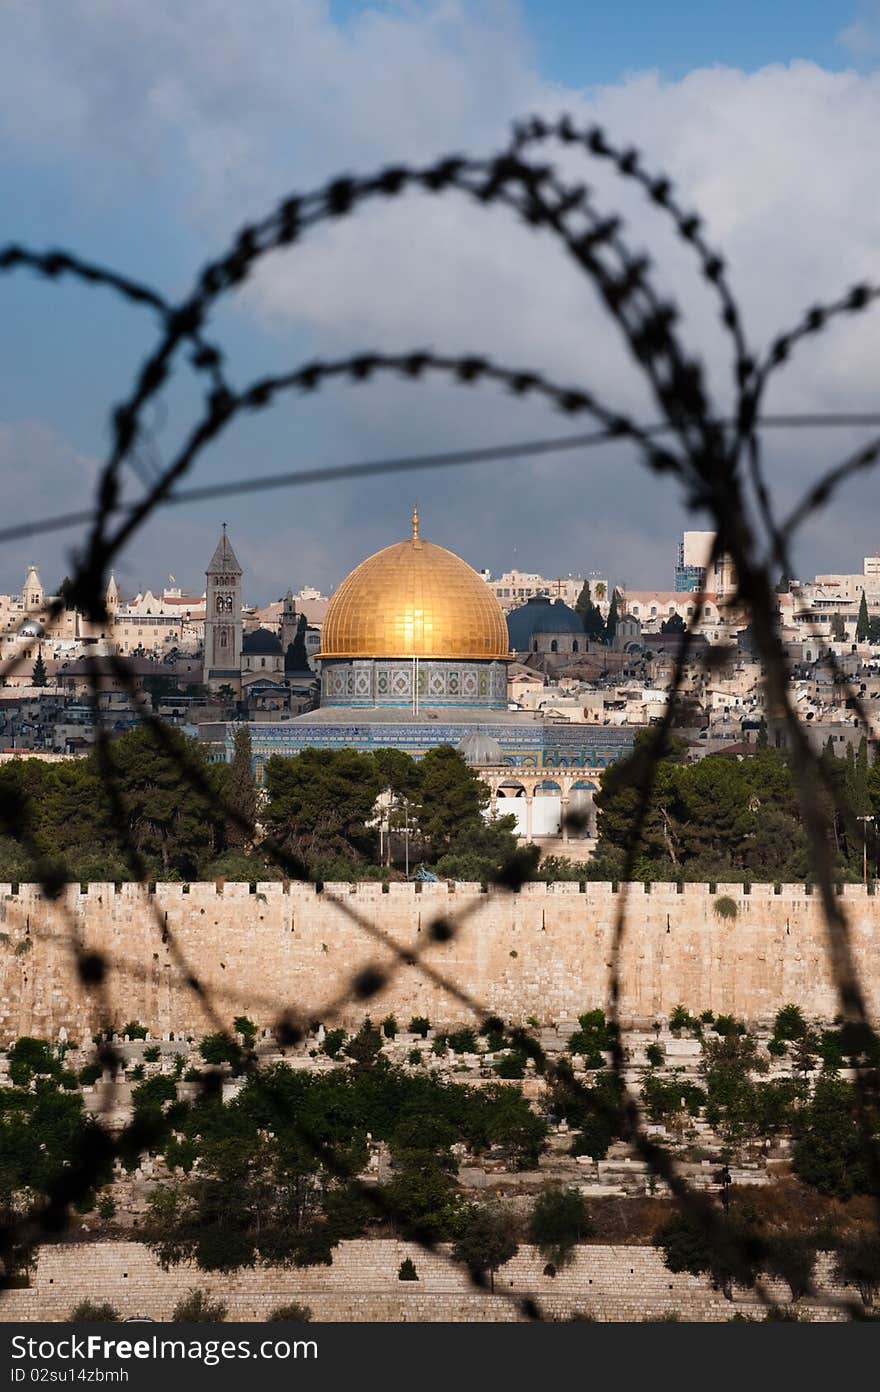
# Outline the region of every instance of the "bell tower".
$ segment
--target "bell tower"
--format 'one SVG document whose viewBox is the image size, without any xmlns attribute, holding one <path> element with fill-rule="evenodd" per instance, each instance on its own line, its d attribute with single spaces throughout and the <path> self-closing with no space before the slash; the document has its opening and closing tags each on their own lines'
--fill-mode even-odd
<svg viewBox="0 0 880 1392">
<path fill-rule="evenodd" d="M 224 522 L 222 534 L 206 572 L 206 600 L 203 678 L 206 685 L 216 688 L 227 684 L 233 686 L 237 696 L 240 688 L 242 639 L 242 571 L 229 540 Z"/>
</svg>

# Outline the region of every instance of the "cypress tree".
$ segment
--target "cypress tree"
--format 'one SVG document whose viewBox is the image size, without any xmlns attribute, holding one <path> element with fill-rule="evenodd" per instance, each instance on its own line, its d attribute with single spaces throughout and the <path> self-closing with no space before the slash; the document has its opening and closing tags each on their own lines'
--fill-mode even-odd
<svg viewBox="0 0 880 1392">
<path fill-rule="evenodd" d="M 613 592 L 610 606 L 605 626 L 605 641 L 610 644 L 613 640 L 616 633 L 619 615 L 618 610 L 618 593 L 616 589 Z"/>
<path fill-rule="evenodd" d="M 870 632 L 870 623 L 868 613 L 865 591 L 862 589 L 855 634 L 856 642 L 862 642 L 867 640 Z"/>
<path fill-rule="evenodd" d="M 305 615 L 301 613 L 298 617 L 297 628 L 293 643 L 289 644 L 285 656 L 285 671 L 289 673 L 296 672 L 307 672 L 309 667 L 306 644 L 306 633 L 307 623 Z"/>
<path fill-rule="evenodd" d="M 248 725 L 244 725 L 235 733 L 233 755 L 226 792 L 227 802 L 231 813 L 236 814 L 237 820 L 228 819 L 226 830 L 226 840 L 229 847 L 244 848 L 253 840 L 252 830 L 256 818 L 257 804 L 257 791 L 252 768 L 252 744 Z"/>
<path fill-rule="evenodd" d="M 586 627 L 586 616 L 589 611 L 593 609 L 593 605 L 589 581 L 585 580 L 584 584 L 575 605 L 575 610 Z"/>
<path fill-rule="evenodd" d="M 36 687 L 45 687 L 48 681 L 46 669 L 42 655 L 42 651 L 40 647 L 33 669 L 32 683 Z"/>
</svg>

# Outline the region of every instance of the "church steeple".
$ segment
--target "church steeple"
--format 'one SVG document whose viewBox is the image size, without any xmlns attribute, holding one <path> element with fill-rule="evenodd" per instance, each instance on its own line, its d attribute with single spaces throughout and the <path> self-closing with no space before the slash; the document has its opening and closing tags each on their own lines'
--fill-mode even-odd
<svg viewBox="0 0 880 1392">
<path fill-rule="evenodd" d="M 241 675 L 242 627 L 242 569 L 235 555 L 224 524 L 222 532 L 206 572 L 206 600 L 203 673 L 205 685 L 231 685 L 238 692 Z"/>
<path fill-rule="evenodd" d="M 222 523 L 222 535 L 218 542 L 206 572 L 208 576 L 219 574 L 231 574 L 240 576 L 244 573 L 236 557 L 226 530 L 226 523 Z"/>
</svg>

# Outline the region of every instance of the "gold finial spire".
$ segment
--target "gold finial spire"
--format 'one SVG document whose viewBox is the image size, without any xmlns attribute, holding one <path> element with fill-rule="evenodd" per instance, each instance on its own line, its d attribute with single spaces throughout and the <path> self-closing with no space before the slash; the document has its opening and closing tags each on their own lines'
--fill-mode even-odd
<svg viewBox="0 0 880 1392">
<path fill-rule="evenodd" d="M 413 508 L 412 519 L 412 540 L 419 540 L 419 520 L 418 507 L 416 503 Z"/>
</svg>

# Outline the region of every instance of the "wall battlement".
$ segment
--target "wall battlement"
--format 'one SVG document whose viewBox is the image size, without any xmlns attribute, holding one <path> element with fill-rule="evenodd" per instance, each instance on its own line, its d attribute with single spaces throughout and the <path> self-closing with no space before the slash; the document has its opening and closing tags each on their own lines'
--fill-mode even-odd
<svg viewBox="0 0 880 1392">
<path fill-rule="evenodd" d="M 819 895 L 800 885 L 728 885 L 676 884 L 528 883 L 516 895 L 464 883 L 326 884 L 268 882 L 257 884 L 212 882 L 67 886 L 57 900 L 46 900 L 37 884 L 0 885 L 0 1043 L 25 1033 L 54 1037 L 62 1025 L 78 1043 L 102 1027 L 139 1019 L 154 1034 L 196 1034 L 218 1027 L 186 981 L 189 972 L 196 974 L 224 1024 L 245 1013 L 262 1027 L 287 1010 L 307 1019 L 356 1027 L 364 1017 L 427 1015 L 436 1027 L 464 1023 L 469 1011 L 453 992 L 428 979 L 412 959 L 422 958 L 486 1010 L 517 1023 L 534 1014 L 543 1025 L 571 1021 L 588 1008 L 606 1005 L 616 917 L 625 894 L 627 924 L 620 957 L 622 1023 L 650 1023 L 682 1003 L 690 1009 L 730 1013 L 754 1022 L 770 1020 L 782 1004 L 796 1002 L 812 1018 L 832 1019 L 839 1009 L 829 965 L 826 928 Z M 854 956 L 872 1016 L 880 1020 L 880 898 L 857 883 L 842 888 Z M 102 1020 L 100 1007 L 79 982 L 72 945 L 74 932 L 85 950 L 101 953 L 108 965 L 107 993 L 113 1018 Z M 351 999 L 352 976 L 369 966 L 386 973 L 387 985 L 366 1003 Z M 430 925 L 439 917 L 458 925 L 446 942 L 433 941 Z M 722 897 L 733 901 L 734 915 L 718 912 Z M 337 1017 L 331 1003 L 347 1000 Z"/>
</svg>

